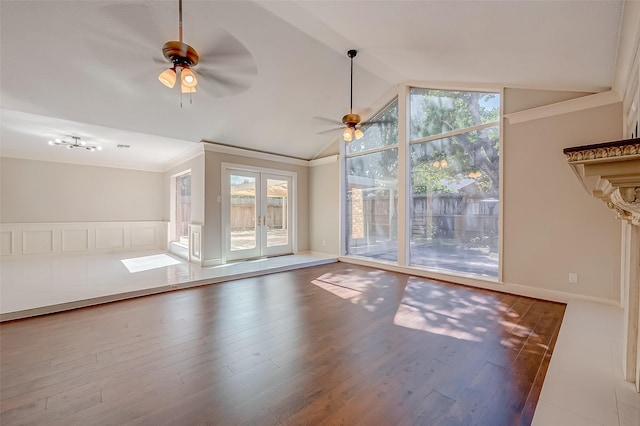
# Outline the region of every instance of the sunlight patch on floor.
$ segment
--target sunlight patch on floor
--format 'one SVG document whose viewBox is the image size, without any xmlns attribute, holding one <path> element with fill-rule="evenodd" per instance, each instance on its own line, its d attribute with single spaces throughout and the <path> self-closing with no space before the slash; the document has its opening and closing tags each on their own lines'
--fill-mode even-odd
<svg viewBox="0 0 640 426">
<path fill-rule="evenodd" d="M 160 254 L 156 255 L 146 256 L 136 258 L 122 259 L 121 261 L 130 273 L 135 273 L 155 269 L 161 268 L 182 263 L 182 262 L 165 254 Z"/>
<path fill-rule="evenodd" d="M 361 292 L 357 290 L 354 290 L 336 285 L 332 284 L 319 280 L 313 280 L 312 283 L 313 284 L 339 297 L 343 299 L 349 299 L 357 296 L 361 294 Z"/>
<path fill-rule="evenodd" d="M 417 308 L 404 304 L 400 304 L 394 318 L 394 325 L 400 326 L 426 332 L 474 342 L 481 342 L 482 338 L 477 335 L 463 329 L 464 325 L 457 321 L 450 318 L 444 320 L 434 313 L 424 312 Z"/>
</svg>

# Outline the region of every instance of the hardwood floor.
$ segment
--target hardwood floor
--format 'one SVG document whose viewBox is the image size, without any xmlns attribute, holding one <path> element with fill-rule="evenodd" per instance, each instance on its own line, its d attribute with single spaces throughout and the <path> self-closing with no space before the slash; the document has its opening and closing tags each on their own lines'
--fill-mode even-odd
<svg viewBox="0 0 640 426">
<path fill-rule="evenodd" d="M 100 306 L 0 324 L 0 423 L 4 426 L 21 424 L 92 425 L 228 424 L 501 425 L 530 424 L 566 306 L 560 304 L 465 287 L 342 263 L 327 265 L 162 294 Z"/>
</svg>

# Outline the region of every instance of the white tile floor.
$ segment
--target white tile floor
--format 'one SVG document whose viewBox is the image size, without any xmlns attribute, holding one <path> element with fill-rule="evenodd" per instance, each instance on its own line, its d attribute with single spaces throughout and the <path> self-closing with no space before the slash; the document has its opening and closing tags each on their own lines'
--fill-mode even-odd
<svg viewBox="0 0 640 426">
<path fill-rule="evenodd" d="M 165 291 L 288 270 L 336 261 L 335 257 L 317 254 L 300 254 L 247 261 L 212 267 L 200 267 L 164 252 L 155 250 L 145 252 L 106 254 L 96 255 L 24 257 L 11 259 L 3 259 L 0 263 L 0 321 L 53 312 Z"/>
<path fill-rule="evenodd" d="M 277 257 L 213 267 L 199 267 L 159 251 L 85 256 L 50 257 L 28 257 L 4 260 L 0 264 L 0 319 L 5 320 L 19 317 L 89 305 L 145 294 L 245 277 L 253 276 L 336 261 L 333 257 L 311 254 Z M 568 306 L 533 421 L 534 426 L 613 425 L 640 426 L 640 393 L 636 393 L 632 384 L 622 380 L 621 364 L 622 310 L 614 307 L 572 300 Z"/>
<path fill-rule="evenodd" d="M 640 426 L 640 393 L 635 392 L 634 386 L 622 379 L 622 310 L 614 307 L 579 301 L 570 301 L 568 305 L 540 397 L 533 421 L 534 426 L 559 425 L 563 426 L 602 425 L 611 425 Z"/>
</svg>

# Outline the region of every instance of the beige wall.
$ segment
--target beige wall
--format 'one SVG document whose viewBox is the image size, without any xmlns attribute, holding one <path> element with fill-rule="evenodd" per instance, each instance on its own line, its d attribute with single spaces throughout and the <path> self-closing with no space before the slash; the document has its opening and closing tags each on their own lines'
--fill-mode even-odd
<svg viewBox="0 0 640 426">
<path fill-rule="evenodd" d="M 339 255 L 339 243 L 340 239 L 339 230 L 340 217 L 339 160 L 331 163 L 311 167 L 309 172 L 310 204 L 310 243 L 312 251 L 335 255 Z"/>
<path fill-rule="evenodd" d="M 582 187 L 580 182 L 566 162 L 562 149 L 566 147 L 621 139 L 621 103 L 611 105 L 512 125 L 507 122 L 504 127 L 503 182 L 504 195 L 503 234 L 504 249 L 502 253 L 503 281 L 508 284 L 522 285 L 543 290 L 552 290 L 614 301 L 619 299 L 620 257 L 620 224 L 615 215 L 599 200 L 593 199 Z M 339 253 L 339 237 L 331 238 L 338 233 L 339 177 L 339 163 L 310 168 L 310 222 L 311 250 L 335 254 Z M 509 105 L 510 112 L 538 107 L 586 95 L 574 92 L 558 92 L 511 89 L 505 91 L 505 105 Z M 579 284 L 569 284 L 568 273 L 579 273 Z"/>
<path fill-rule="evenodd" d="M 0 220 L 4 223 L 124 221 L 158 221 L 163 219 L 163 206 L 164 202 L 162 173 L 29 160 L 1 157 L 0 162 Z"/>
<path fill-rule="evenodd" d="M 308 167 L 273 161 L 207 151 L 205 155 L 205 223 L 203 249 L 204 260 L 219 260 L 222 256 L 224 237 L 221 232 L 221 202 L 217 200 L 221 193 L 221 163 L 228 163 L 288 171 L 297 173 L 296 201 L 297 211 L 297 246 L 298 252 L 310 251 L 309 232 L 309 172 Z"/>
<path fill-rule="evenodd" d="M 611 105 L 512 125 L 507 122 L 504 127 L 504 217 L 504 250 L 502 254 L 504 282 L 561 291 L 612 300 L 619 299 L 620 248 L 620 224 L 613 213 L 599 200 L 593 198 L 585 191 L 565 160 L 562 148 L 621 139 L 621 103 Z M 579 284 L 569 284 L 568 275 L 571 271 L 579 274 Z M 505 96 L 519 96 L 522 92 L 507 92 Z"/>
</svg>

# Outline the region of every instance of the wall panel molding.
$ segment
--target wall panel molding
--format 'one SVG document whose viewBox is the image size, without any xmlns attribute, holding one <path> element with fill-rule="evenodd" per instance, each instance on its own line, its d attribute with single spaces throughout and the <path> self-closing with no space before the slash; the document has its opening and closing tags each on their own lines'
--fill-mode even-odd
<svg viewBox="0 0 640 426">
<path fill-rule="evenodd" d="M 123 252 L 137 250 L 165 249 L 166 241 L 167 223 L 160 221 L 141 221 L 137 222 L 76 222 L 54 223 L 0 223 L 0 252 L 3 258 L 36 255 L 65 255 L 89 253 L 100 253 Z"/>
<path fill-rule="evenodd" d="M 85 229 L 61 229 L 62 240 L 61 242 L 62 244 L 61 251 L 66 252 L 89 251 L 89 229 L 85 228 Z"/>
<path fill-rule="evenodd" d="M 5 256 L 9 256 L 14 254 L 14 232 L 10 230 L 2 230 L 0 233 L 0 255 Z"/>
</svg>

